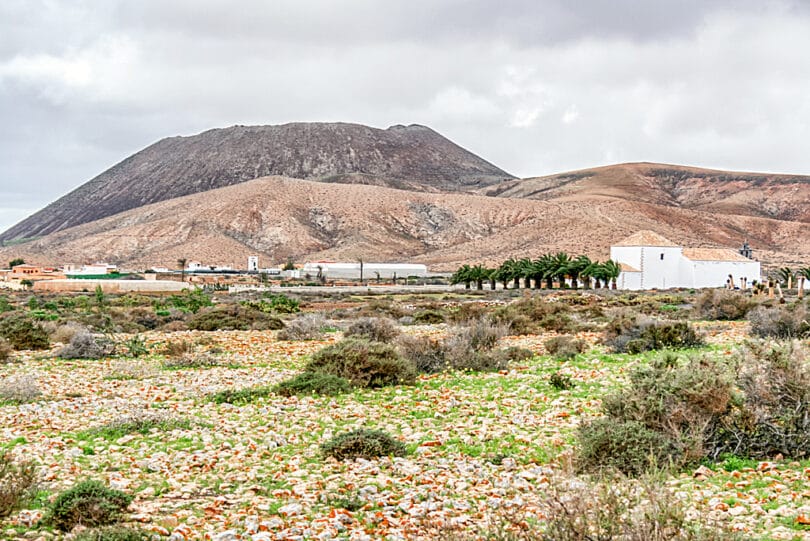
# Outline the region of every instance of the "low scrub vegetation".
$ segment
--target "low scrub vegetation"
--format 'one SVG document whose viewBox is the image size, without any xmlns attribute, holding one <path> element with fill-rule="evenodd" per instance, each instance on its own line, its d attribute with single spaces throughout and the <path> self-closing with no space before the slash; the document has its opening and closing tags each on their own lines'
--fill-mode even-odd
<svg viewBox="0 0 810 541">
<path fill-rule="evenodd" d="M 114 342 L 107 337 L 94 335 L 87 330 L 83 330 L 74 334 L 69 343 L 57 351 L 57 357 L 64 359 L 101 359 L 115 354 L 116 350 L 116 346 Z"/>
<path fill-rule="evenodd" d="M 273 392 L 281 396 L 306 395 L 312 395 L 333 396 L 345 393 L 350 392 L 352 387 L 351 383 L 345 378 L 329 374 L 308 372 L 304 372 L 288 380 L 281 382 L 273 388 Z"/>
<path fill-rule="evenodd" d="M 786 339 L 801 338 L 810 335 L 810 316 L 804 304 L 796 303 L 791 305 L 760 306 L 752 310 L 748 315 L 752 334 L 757 337 Z"/>
<path fill-rule="evenodd" d="M 161 364 L 164 369 L 171 370 L 200 369 L 217 367 L 221 365 L 220 360 L 214 355 L 208 352 L 196 353 L 184 353 L 177 357 L 169 357 L 163 360 Z"/>
<path fill-rule="evenodd" d="M 392 385 L 413 383 L 417 374 L 416 367 L 413 362 L 402 357 L 392 345 L 355 338 L 347 338 L 333 345 L 328 346 L 315 353 L 305 368 L 304 372 L 328 374 L 349 380 L 353 386 L 364 388 L 372 388 Z"/>
<path fill-rule="evenodd" d="M 248 404 L 268 397 L 273 394 L 273 388 L 266 386 L 237 389 L 224 389 L 209 396 L 210 400 L 215 403 L 220 404 L 226 403 L 238 406 Z"/>
<path fill-rule="evenodd" d="M 42 326 L 23 315 L 10 312 L 0 317 L 0 337 L 4 338 L 15 350 L 43 350 L 50 348 L 50 339 L 48 334 Z"/>
<path fill-rule="evenodd" d="M 152 539 L 153 535 L 143 530 L 124 526 L 114 525 L 88 529 L 80 532 L 72 539 L 75 541 L 148 541 Z"/>
<path fill-rule="evenodd" d="M 549 355 L 559 360 L 570 360 L 576 357 L 576 355 L 583 353 L 587 350 L 587 343 L 581 339 L 566 335 L 562 335 L 548 339 L 543 344 Z"/>
<path fill-rule="evenodd" d="M 361 318 L 353 322 L 348 328 L 345 333 L 345 337 L 354 337 L 379 342 L 389 342 L 395 339 L 400 333 L 394 323 L 389 318 L 380 318 L 369 317 L 365 318 Z"/>
<path fill-rule="evenodd" d="M 58 495 L 51 505 L 45 521 L 58 530 L 68 532 L 78 525 L 92 527 L 113 524 L 120 521 L 132 500 L 132 496 L 120 491 L 108 487 L 99 481 L 93 480 L 85 480 Z"/>
<path fill-rule="evenodd" d="M 164 411 L 151 411 L 148 410 L 117 418 L 106 424 L 85 431 L 79 434 L 81 438 L 88 439 L 99 437 L 110 440 L 114 440 L 126 435 L 135 433 L 148 434 L 153 431 L 166 432 L 177 429 L 187 429 L 191 427 L 191 423 L 187 420 L 170 414 Z"/>
<path fill-rule="evenodd" d="M 284 327 L 284 323 L 277 317 L 248 306 L 236 305 L 228 305 L 202 309 L 187 321 L 188 328 L 192 330 L 210 331 L 223 330 L 277 330 Z"/>
<path fill-rule="evenodd" d="M 702 319 L 713 320 L 737 320 L 744 319 L 747 314 L 756 304 L 742 292 L 736 291 L 709 289 L 703 292 L 696 298 L 693 306 L 693 310 L 696 316 Z"/>
<path fill-rule="evenodd" d="M 7 517 L 13 512 L 23 506 L 33 496 L 38 480 L 37 468 L 32 461 L 17 461 L 8 453 L 0 452 L 0 519 Z"/>
<path fill-rule="evenodd" d="M 547 301 L 539 296 L 524 298 L 497 309 L 493 313 L 494 320 L 507 326 L 510 334 L 518 335 L 537 334 L 545 331 L 568 332 L 575 331 L 577 326 L 571 315 L 571 308 L 564 303 Z"/>
<path fill-rule="evenodd" d="M 360 458 L 369 459 L 386 456 L 404 456 L 408 453 L 406 446 L 383 431 L 362 429 L 338 435 L 321 446 L 321 451 L 324 456 L 342 460 Z"/>
<path fill-rule="evenodd" d="M 13 358 L 13 349 L 9 343 L 4 338 L 0 337 L 0 364 L 4 364 L 10 362 Z"/>
<path fill-rule="evenodd" d="M 325 319 L 321 316 L 316 314 L 305 314 L 297 318 L 287 322 L 284 328 L 278 334 L 278 340 L 292 341 L 299 340 L 303 341 L 314 340 L 322 340 L 325 334 L 323 329 L 327 326 Z"/>
<path fill-rule="evenodd" d="M 35 402 L 41 398 L 43 393 L 37 382 L 33 377 L 25 375 L 10 376 L 3 380 L 0 380 L 0 405 L 5 404 L 12 404 L 17 405 Z"/>
<path fill-rule="evenodd" d="M 625 312 L 620 314 L 609 323 L 605 332 L 605 343 L 617 352 L 635 354 L 643 352 L 664 349 L 679 349 L 699 347 L 705 343 L 688 322 L 680 321 L 657 321 L 644 317 L 636 316 Z"/>
<path fill-rule="evenodd" d="M 670 353 L 662 355 L 631 373 L 629 387 L 604 399 L 602 406 L 604 416 L 581 426 L 579 433 L 581 446 L 580 465 L 586 469 L 609 467 L 634 475 L 653 467 L 679 467 L 705 459 L 717 460 L 722 456 L 730 454 L 747 458 L 764 459 L 781 455 L 794 458 L 805 458 L 810 451 L 810 365 L 806 348 L 797 343 L 782 344 L 751 344 L 728 362 L 705 354 L 680 357 Z"/>
</svg>

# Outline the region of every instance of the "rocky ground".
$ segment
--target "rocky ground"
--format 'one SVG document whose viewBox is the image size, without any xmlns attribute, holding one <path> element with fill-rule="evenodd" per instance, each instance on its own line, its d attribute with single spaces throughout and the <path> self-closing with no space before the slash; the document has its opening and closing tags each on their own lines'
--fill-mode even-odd
<svg viewBox="0 0 810 541">
<path fill-rule="evenodd" d="M 297 373 L 308 354 L 341 337 L 337 331 L 324 341 L 288 342 L 278 340 L 273 332 L 202 332 L 171 333 L 145 333 L 148 343 L 157 345 L 171 338 L 197 341 L 213 351 L 220 364 L 207 368 L 165 369 L 162 355 L 89 361 L 57 360 L 45 354 L 22 354 L 22 362 L 0 366 L 0 379 L 21 378 L 43 390 L 41 399 L 26 405 L 0 405 L 0 447 L 40 464 L 44 478 L 38 504 L 14 514 L 0 529 L 1 538 L 50 539 L 57 534 L 37 526 L 45 501 L 80 479 L 96 478 L 135 495 L 131 519 L 150 531 L 173 540 L 392 539 L 435 538 L 435 531 L 478 530 L 497 523 L 507 513 L 519 513 L 524 524 L 543 519 L 543 500 L 552 479 L 570 466 L 576 425 L 599 412 L 600 397 L 625 379 L 629 367 L 644 357 L 609 354 L 597 343 L 597 333 L 580 334 L 595 347 L 569 363 L 546 357 L 542 342 L 553 334 L 504 338 L 502 344 L 529 347 L 537 356 L 506 371 L 488 374 L 449 373 L 421 377 L 415 385 L 356 391 L 339 397 L 306 398 L 273 396 L 241 407 L 211 402 L 206 396 L 218 390 L 274 384 Z M 695 511 L 760 539 L 810 539 L 810 462 L 728 460 L 723 463 L 671 476 L 668 481 Z M 340 462 L 322 457 L 319 446 L 334 435 L 357 427 L 380 428 L 400 438 L 412 452 L 406 457 Z M 717 355 L 728 354 L 746 335 L 746 323 L 700 323 Z M 95 429 L 126 418 L 152 415 L 168 422 L 149 432 L 120 435 Z M 573 390 L 557 391 L 548 382 L 549 375 L 559 369 L 577 382 Z M 403 327 L 406 333 L 442 335 L 444 325 Z"/>
</svg>

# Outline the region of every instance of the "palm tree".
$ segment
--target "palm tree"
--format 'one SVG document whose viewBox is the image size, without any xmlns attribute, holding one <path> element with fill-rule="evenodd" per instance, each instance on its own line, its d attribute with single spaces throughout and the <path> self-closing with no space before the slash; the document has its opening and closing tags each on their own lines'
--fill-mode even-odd
<svg viewBox="0 0 810 541">
<path fill-rule="evenodd" d="M 777 270 L 777 278 L 787 289 L 791 289 L 792 287 L 793 271 L 788 267 L 784 267 Z"/>
<path fill-rule="evenodd" d="M 470 289 L 471 281 L 472 281 L 471 274 L 471 267 L 466 264 L 461 267 L 452 275 L 449 282 L 453 285 L 461 283 L 465 283 L 465 289 Z"/>
<path fill-rule="evenodd" d="M 565 278 L 568 272 L 568 269 L 571 262 L 571 257 L 566 253 L 561 251 L 552 256 L 553 268 L 552 278 L 557 280 L 561 289 L 565 287 Z"/>
<path fill-rule="evenodd" d="M 490 283 L 490 288 L 493 292 L 497 288 L 498 274 L 499 269 L 491 268 L 486 270 L 487 272 L 487 277 Z"/>
<path fill-rule="evenodd" d="M 580 273 L 581 275 L 587 277 L 589 284 L 591 277 L 594 281 L 594 289 L 599 289 L 601 286 L 601 282 L 604 277 L 604 270 L 602 264 L 598 261 L 594 261 Z"/>
<path fill-rule="evenodd" d="M 553 282 L 554 262 L 551 254 L 545 254 L 535 261 L 535 266 L 539 282 L 545 280 L 546 284 L 546 289 L 553 289 Z"/>
<path fill-rule="evenodd" d="M 605 280 L 605 285 L 609 280 L 612 285 L 612 289 L 617 289 L 617 279 L 621 273 L 621 269 L 620 265 L 616 262 L 612 260 L 609 260 L 602 264 L 604 272 L 603 276 Z"/>
<path fill-rule="evenodd" d="M 187 258 L 180 258 L 176 261 L 181 270 L 181 281 L 185 282 L 185 272 L 186 266 L 188 261 Z"/>
<path fill-rule="evenodd" d="M 531 276 L 534 281 L 535 289 L 541 289 L 543 279 L 545 278 L 548 266 L 546 260 L 543 256 L 533 261 L 532 266 Z"/>
<path fill-rule="evenodd" d="M 797 270 L 797 278 L 798 294 L 799 298 L 803 298 L 804 289 L 804 285 L 806 280 L 810 279 L 810 267 L 805 267 Z"/>
<path fill-rule="evenodd" d="M 474 266 L 470 268 L 470 272 L 469 277 L 472 281 L 476 282 L 476 290 L 483 290 L 483 281 L 489 279 L 489 270 L 479 264 Z"/>
<path fill-rule="evenodd" d="M 523 287 L 527 289 L 531 288 L 531 278 L 533 271 L 533 261 L 529 258 L 521 258 L 517 263 L 517 270 L 520 276 L 523 280 Z"/>
<path fill-rule="evenodd" d="M 511 260 L 507 260 L 501 264 L 498 268 L 494 270 L 492 277 L 494 280 L 502 282 L 504 286 L 504 290 L 508 289 L 508 285 L 513 278 L 513 274 L 510 263 Z"/>
<path fill-rule="evenodd" d="M 578 289 L 578 281 L 583 271 L 593 262 L 585 255 L 581 255 L 571 261 L 568 267 L 568 274 L 571 279 L 573 289 Z"/>
</svg>

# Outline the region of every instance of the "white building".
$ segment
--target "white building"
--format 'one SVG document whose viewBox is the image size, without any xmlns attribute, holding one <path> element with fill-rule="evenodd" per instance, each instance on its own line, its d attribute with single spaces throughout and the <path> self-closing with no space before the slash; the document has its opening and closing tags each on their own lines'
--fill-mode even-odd
<svg viewBox="0 0 810 541">
<path fill-rule="evenodd" d="M 619 263 L 621 267 L 621 273 L 617 281 L 618 288 L 633 290 L 679 288 L 705 288 L 724 287 L 731 275 L 734 285 L 739 287 L 745 278 L 749 288 L 753 280 L 761 281 L 760 262 L 748 258 L 731 249 L 717 248 L 684 248 L 652 231 L 639 231 L 611 247 L 611 259 Z"/>
<path fill-rule="evenodd" d="M 80 267 L 76 265 L 72 264 L 65 265 L 63 269 L 64 274 L 68 276 L 92 276 L 99 275 L 114 274 L 118 272 L 117 266 L 103 262 L 97 262 L 90 265 L 83 265 Z"/>
<path fill-rule="evenodd" d="M 423 277 L 427 276 L 427 266 L 420 264 L 394 263 L 363 263 L 363 280 L 373 280 L 378 277 L 387 279 L 395 277 L 404 278 L 412 276 Z M 309 275 L 313 278 L 321 276 L 331 279 L 341 278 L 346 279 L 360 279 L 360 262 L 328 262 L 322 261 L 320 262 L 306 262 L 301 272 L 305 275 Z"/>
<path fill-rule="evenodd" d="M 258 272 L 259 270 L 259 257 L 257 256 L 248 256 L 248 264 L 247 268 L 248 272 Z"/>
</svg>

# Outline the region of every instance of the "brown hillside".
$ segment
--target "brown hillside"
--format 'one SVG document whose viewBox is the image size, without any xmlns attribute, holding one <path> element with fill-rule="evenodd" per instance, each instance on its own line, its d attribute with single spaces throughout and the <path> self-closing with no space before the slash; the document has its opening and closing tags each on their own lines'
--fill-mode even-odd
<svg viewBox="0 0 810 541">
<path fill-rule="evenodd" d="M 757 256 L 766 263 L 795 265 L 810 260 L 810 248 L 801 241 L 807 224 L 731 213 L 718 218 L 718 213 L 622 199 L 613 194 L 584 197 L 562 196 L 552 200 L 515 199 L 458 194 L 421 193 L 374 186 L 330 184 L 275 177 L 270 177 L 157 203 L 55 233 L 26 244 L 0 249 L 0 260 L 18 256 L 44 263 L 79 262 L 104 259 L 135 268 L 156 265 L 174 266 L 180 257 L 244 268 L 248 254 L 260 254 L 264 266 L 291 257 L 297 259 L 354 259 L 361 256 L 368 261 L 414 260 L 428 263 L 433 270 L 448 270 L 470 262 L 497 263 L 510 256 L 537 256 L 547 251 L 561 249 L 605 260 L 610 244 L 640 229 L 652 229 L 682 245 L 735 247 L 748 237 Z"/>
<path fill-rule="evenodd" d="M 565 201 L 590 201 L 604 199 L 615 199 L 640 202 L 685 209 L 804 222 L 810 222 L 810 176 L 732 172 L 662 164 L 632 163 L 576 171 L 541 177 L 507 181 L 497 186 L 483 188 L 479 193 L 502 197 Z"/>
</svg>

